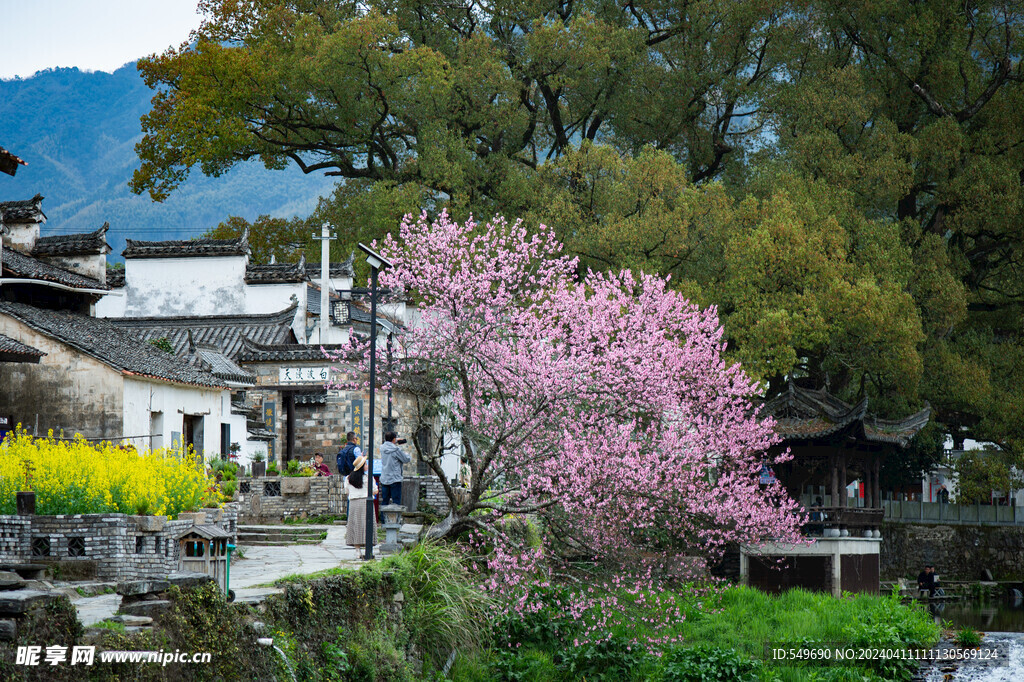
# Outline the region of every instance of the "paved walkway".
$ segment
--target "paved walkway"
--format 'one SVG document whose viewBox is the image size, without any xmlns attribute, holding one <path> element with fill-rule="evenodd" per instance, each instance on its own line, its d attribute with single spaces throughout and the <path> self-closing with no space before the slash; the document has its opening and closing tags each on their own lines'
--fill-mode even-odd
<svg viewBox="0 0 1024 682">
<path fill-rule="evenodd" d="M 357 568 L 362 564 L 361 555 L 356 549 L 345 544 L 345 525 L 326 526 L 327 536 L 320 544 L 297 544 L 278 546 L 245 546 L 245 559 L 232 561 L 230 572 L 230 586 L 239 601 L 259 601 L 267 595 L 282 591 L 269 585 L 277 579 L 294 574 L 308 574 L 341 566 Z M 84 597 L 74 601 L 80 620 L 86 627 L 114 615 L 120 604 L 120 596 L 115 593 L 93 597 Z M 402 532 L 414 535 L 419 531 L 419 526 L 403 526 Z M 379 546 L 374 548 L 374 557 L 380 557 Z M 383 534 L 379 531 L 378 539 Z"/>
<path fill-rule="evenodd" d="M 245 548 L 245 558 L 231 564 L 230 587 L 238 593 L 240 589 L 264 585 L 286 576 L 296 574 L 307 574 L 341 566 L 356 567 L 360 565 L 357 550 L 345 544 L 345 525 L 327 526 L 327 538 L 319 544 L 298 544 L 279 546 L 253 546 Z M 379 557 L 379 551 L 375 549 L 374 555 Z"/>
</svg>

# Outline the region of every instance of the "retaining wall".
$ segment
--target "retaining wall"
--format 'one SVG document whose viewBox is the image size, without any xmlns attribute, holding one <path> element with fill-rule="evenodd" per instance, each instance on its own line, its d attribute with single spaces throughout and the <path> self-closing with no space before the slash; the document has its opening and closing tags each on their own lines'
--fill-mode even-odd
<svg viewBox="0 0 1024 682">
<path fill-rule="evenodd" d="M 0 562 L 49 564 L 62 578 L 94 578 L 113 581 L 136 580 L 163 577 L 178 570 L 179 549 L 177 539 L 195 524 L 217 525 L 234 535 L 237 529 L 237 507 L 230 503 L 223 508 L 182 514 L 175 520 L 153 516 L 131 516 L 117 513 L 44 516 L 0 516 Z"/>
<path fill-rule="evenodd" d="M 932 563 L 942 580 L 985 580 L 983 570 L 988 569 L 996 580 L 1018 580 L 1024 577 L 1024 527 L 1005 526 L 935 525 L 896 523 L 885 523 L 882 527 L 882 544 L 880 554 L 881 579 L 915 578 L 927 563 Z"/>
</svg>

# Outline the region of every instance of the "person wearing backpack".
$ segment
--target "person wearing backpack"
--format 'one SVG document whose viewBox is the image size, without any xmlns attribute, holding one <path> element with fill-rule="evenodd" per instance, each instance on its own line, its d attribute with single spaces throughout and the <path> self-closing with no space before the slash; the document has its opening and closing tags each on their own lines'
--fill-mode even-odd
<svg viewBox="0 0 1024 682">
<path fill-rule="evenodd" d="M 339 451 L 336 458 L 336 466 L 340 475 L 345 476 L 353 472 L 353 465 L 355 461 L 362 453 L 355 440 L 356 434 L 352 430 L 346 433 L 347 443 Z"/>
<path fill-rule="evenodd" d="M 336 458 L 336 465 L 339 473 L 342 477 L 346 477 L 354 471 L 353 467 L 356 460 L 362 456 L 361 450 L 356 443 L 356 434 L 352 430 L 346 433 L 347 443 L 339 451 Z M 351 502 L 349 501 L 346 508 L 346 518 L 351 518 Z"/>
</svg>

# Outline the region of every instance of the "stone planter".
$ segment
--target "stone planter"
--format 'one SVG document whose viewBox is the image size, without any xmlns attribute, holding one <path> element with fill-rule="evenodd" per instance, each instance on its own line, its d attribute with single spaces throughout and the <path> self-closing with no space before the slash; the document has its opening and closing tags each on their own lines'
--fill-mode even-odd
<svg viewBox="0 0 1024 682">
<path fill-rule="evenodd" d="M 155 532 L 163 529 L 167 520 L 165 516 L 131 516 L 132 519 L 140 531 L 147 532 Z"/>
<path fill-rule="evenodd" d="M 251 466 L 252 474 L 253 478 L 265 476 L 266 472 L 266 461 L 261 461 L 259 462 L 252 462 Z"/>
<path fill-rule="evenodd" d="M 16 505 L 17 515 L 35 515 L 36 495 L 35 491 L 28 491 L 26 492 L 16 492 Z"/>
<path fill-rule="evenodd" d="M 281 490 L 282 494 L 309 494 L 311 477 L 281 477 Z"/>
</svg>

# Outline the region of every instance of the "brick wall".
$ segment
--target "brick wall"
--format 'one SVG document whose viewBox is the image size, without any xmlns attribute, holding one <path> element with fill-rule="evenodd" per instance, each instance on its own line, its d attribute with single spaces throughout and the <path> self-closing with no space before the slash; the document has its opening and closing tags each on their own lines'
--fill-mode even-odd
<svg viewBox="0 0 1024 682">
<path fill-rule="evenodd" d="M 306 518 L 316 516 L 339 516 L 347 512 L 347 494 L 343 477 L 334 475 L 329 477 L 291 478 L 290 481 L 308 481 L 308 493 L 288 493 L 286 487 L 290 477 L 264 477 L 240 479 L 240 483 L 247 483 L 249 492 L 240 494 L 241 501 L 238 506 L 238 523 L 255 524 L 279 522 L 291 518 Z M 441 481 L 432 475 L 426 476 L 406 476 L 404 480 L 420 482 L 420 500 L 425 502 L 443 515 L 448 512 L 449 506 Z M 267 491 L 276 491 L 280 487 L 281 495 L 268 495 Z"/>
<path fill-rule="evenodd" d="M 216 524 L 234 535 L 237 528 L 238 508 L 232 504 L 223 508 L 182 515 L 178 520 L 167 520 L 162 517 L 143 517 L 120 514 L 94 514 L 42 516 L 0 516 L 0 560 L 19 563 L 46 563 L 59 567 L 62 574 L 93 577 L 104 580 L 134 580 L 163 577 L 177 570 L 179 555 L 177 538 L 195 524 Z"/>
</svg>

